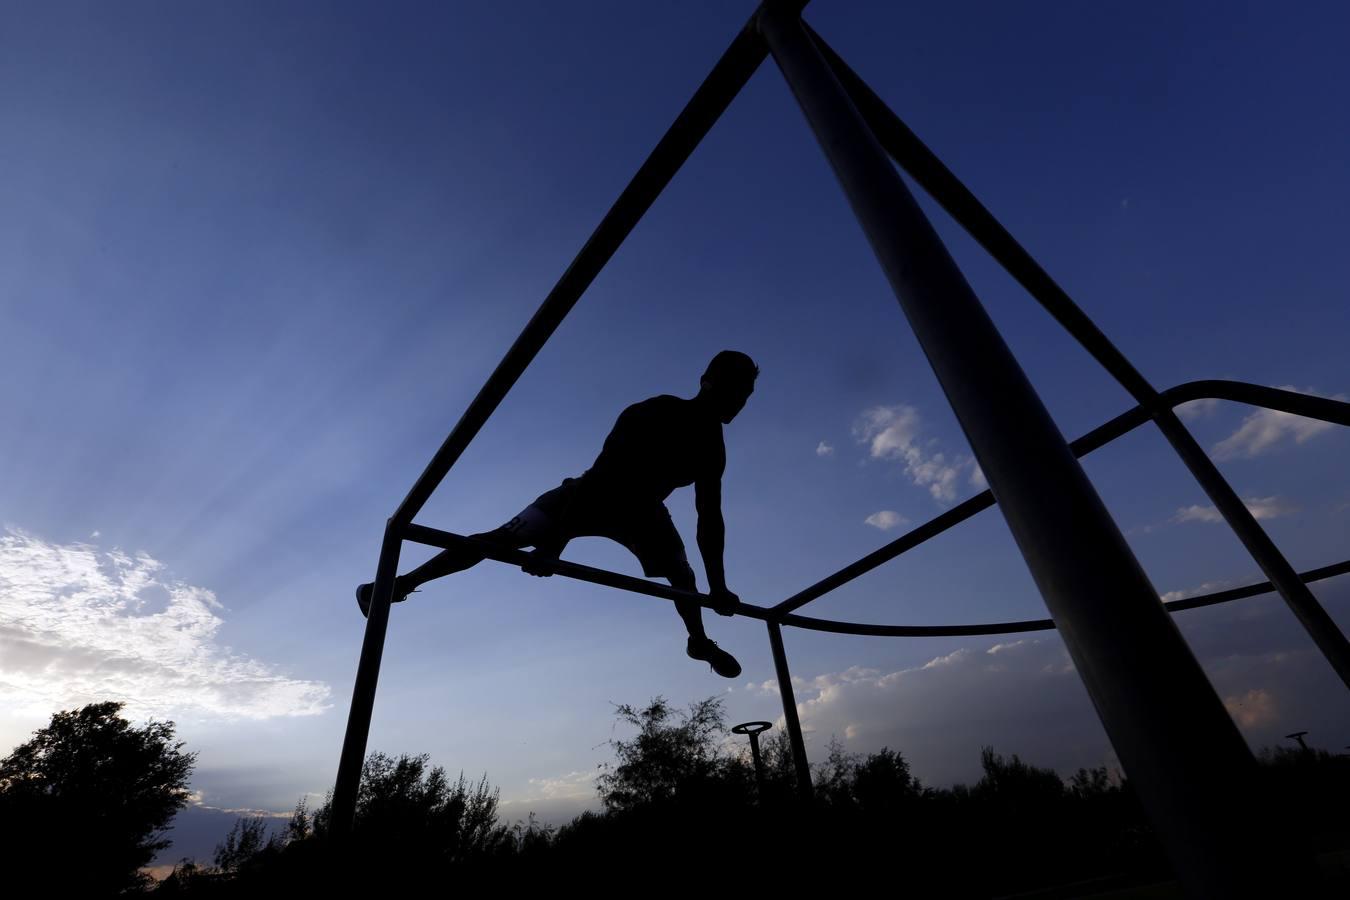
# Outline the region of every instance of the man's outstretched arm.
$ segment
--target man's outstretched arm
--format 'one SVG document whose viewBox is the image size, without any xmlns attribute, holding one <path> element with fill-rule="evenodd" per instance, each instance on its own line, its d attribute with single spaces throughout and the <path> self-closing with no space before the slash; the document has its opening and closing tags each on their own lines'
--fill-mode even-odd
<svg viewBox="0 0 1350 900">
<path fill-rule="evenodd" d="M 715 474 L 695 482 L 697 520 L 697 541 L 703 560 L 709 584 L 709 593 L 715 604 L 720 601 L 717 611 L 725 615 L 732 615 L 740 599 L 727 589 L 724 566 L 725 527 L 721 509 L 720 470 Z"/>
</svg>

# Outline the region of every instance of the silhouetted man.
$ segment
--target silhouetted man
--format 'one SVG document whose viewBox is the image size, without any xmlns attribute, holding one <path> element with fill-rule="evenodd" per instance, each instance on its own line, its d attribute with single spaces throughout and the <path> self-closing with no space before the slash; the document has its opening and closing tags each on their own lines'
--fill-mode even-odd
<svg viewBox="0 0 1350 900">
<path fill-rule="evenodd" d="M 726 349 L 713 358 L 702 377 L 698 394 L 690 400 L 663 394 L 629 406 L 619 416 L 592 468 L 542 495 L 504 525 L 472 537 L 512 548 L 535 547 L 524 570 L 539 577 L 553 574 L 553 564 L 572 537 L 605 536 L 625 545 L 640 560 L 645 577 L 666 577 L 673 587 L 694 592 L 697 584 L 679 534 L 663 501 L 675 488 L 694 484 L 698 517 L 697 540 L 710 586 L 709 596 L 717 612 L 733 616 L 740 599 L 726 587 L 723 562 L 725 528 L 721 511 L 721 477 L 726 465 L 722 426 L 731 422 L 751 395 L 759 369 L 747 355 Z M 710 663 L 715 672 L 730 679 L 742 671 L 735 658 L 705 635 L 701 607 L 692 601 L 675 603 L 688 631 L 687 655 Z M 478 564 L 484 558 L 471 549 L 448 549 L 395 581 L 394 601 L 400 601 L 423 583 Z M 368 614 L 374 584 L 359 585 L 355 593 L 363 614 Z"/>
</svg>

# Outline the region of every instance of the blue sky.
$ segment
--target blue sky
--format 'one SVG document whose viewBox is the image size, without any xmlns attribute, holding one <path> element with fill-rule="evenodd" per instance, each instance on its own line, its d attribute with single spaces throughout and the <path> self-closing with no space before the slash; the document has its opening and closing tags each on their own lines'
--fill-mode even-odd
<svg viewBox="0 0 1350 900">
<path fill-rule="evenodd" d="M 198 759 L 201 808 L 283 810 L 332 783 L 363 624 L 350 589 L 372 577 L 383 523 L 583 241 L 749 14 L 752 3 L 640 4 L 47 4 L 0 11 L 0 350 L 11 374 L 1 382 L 0 553 L 0 743 L 10 748 L 60 707 L 122 697 L 136 715 L 172 718 Z M 1341 6 L 1110 4 L 944 4 L 934 9 L 821 1 L 806 17 L 1006 224 L 1157 386 L 1219 376 L 1333 396 L 1350 394 L 1343 216 L 1350 198 L 1350 74 L 1339 39 L 1350 23 Z M 755 396 L 726 431 L 727 580 L 746 601 L 772 604 L 903 532 L 974 492 L 970 451 L 777 68 L 766 63 L 522 378 L 421 515 L 420 522 L 466 533 L 493 527 L 591 461 L 621 408 L 658 392 L 691 397 L 708 357 L 726 347 L 751 353 L 762 369 Z M 685 658 L 679 620 L 664 602 L 486 564 L 433 586 L 394 612 L 369 747 L 428 754 L 453 771 L 488 772 L 513 816 L 535 808 L 560 821 L 587 804 L 617 703 L 724 695 L 733 722 L 781 715 L 762 625 L 709 616 L 710 632 L 746 666 L 732 685 Z M 1110 748 L 1056 638 L 884 640 L 788 632 L 787 643 L 812 753 L 835 733 L 854 751 L 900 748 L 930 784 L 976 777 L 981 743 L 1062 769 L 1111 760 Z M 1337 429 L 1225 403 L 1191 408 L 1187 422 L 1299 569 L 1344 559 L 1350 527 L 1349 437 Z M 1304 728 L 1321 747 L 1350 745 L 1347 696 L 1276 597 L 1182 615 L 1178 620 L 1254 747 Z M 1257 570 L 1159 436 L 1146 427 L 1094 455 L 1085 466 L 1161 594 L 1257 581 Z M 810 614 L 873 622 L 946 623 L 1041 617 L 1045 610 L 997 512 L 991 512 L 808 607 Z M 1130 406 L 1126 395 L 996 266 L 928 204 L 945 238 L 1066 435 L 1075 437 Z M 566 558 L 638 575 L 638 564 L 619 546 L 582 538 Z M 691 490 L 667 501 L 701 578 Z M 1350 584 L 1316 588 L 1342 626 L 1350 622 Z"/>
</svg>

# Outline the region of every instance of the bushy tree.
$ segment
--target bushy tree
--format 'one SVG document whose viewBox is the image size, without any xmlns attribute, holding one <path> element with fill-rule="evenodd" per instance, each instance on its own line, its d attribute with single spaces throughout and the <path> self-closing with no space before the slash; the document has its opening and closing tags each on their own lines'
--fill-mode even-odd
<svg viewBox="0 0 1350 900">
<path fill-rule="evenodd" d="M 214 864 L 221 872 L 234 874 L 251 865 L 257 865 L 266 857 L 275 855 L 281 849 L 282 841 L 278 836 L 267 834 L 266 820 L 262 817 L 239 818 L 223 842 L 215 848 Z"/>
<path fill-rule="evenodd" d="M 396 849 L 400 854 L 421 854 L 426 859 L 445 863 L 481 857 L 495 852 L 511 838 L 507 829 L 496 822 L 499 790 L 489 785 L 485 775 L 476 782 L 469 782 L 462 773 L 452 782 L 440 766 L 430 766 L 428 754 L 393 757 L 377 752 L 370 754 L 363 765 L 352 835 L 363 847 Z M 312 828 L 323 839 L 330 833 L 331 795 L 313 815 Z M 305 830 L 305 810 L 299 806 L 289 829 L 293 833 Z"/>
<path fill-rule="evenodd" d="M 719 743 L 726 730 L 721 698 L 710 698 L 692 703 L 686 711 L 677 711 L 662 697 L 658 696 L 642 709 L 623 704 L 616 707 L 617 719 L 638 729 L 637 735 L 628 740 L 611 739 L 616 762 L 607 766 L 596 782 L 606 811 L 622 811 L 674 799 L 683 792 L 696 789 L 717 777 L 724 762 L 719 751 Z"/>
<path fill-rule="evenodd" d="M 105 702 L 55 714 L 48 725 L 0 761 L 0 856 L 7 879 L 29 875 L 49 887 L 78 896 L 102 896 L 142 887 L 147 879 L 137 871 L 171 843 L 164 835 L 175 813 L 187 803 L 189 778 L 197 754 L 183 752 L 183 743 L 174 741 L 174 723 L 153 721 L 137 729 L 120 715 L 123 703 Z"/>
</svg>

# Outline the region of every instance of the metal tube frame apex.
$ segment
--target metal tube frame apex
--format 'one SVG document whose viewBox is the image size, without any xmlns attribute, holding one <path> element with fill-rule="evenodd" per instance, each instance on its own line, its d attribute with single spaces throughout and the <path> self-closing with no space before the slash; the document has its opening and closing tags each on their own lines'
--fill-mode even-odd
<svg viewBox="0 0 1350 900">
<path fill-rule="evenodd" d="M 473 544 L 487 557 L 518 566 L 526 555 L 413 523 L 413 519 L 569 311 L 765 58 L 771 54 L 807 117 L 989 481 L 990 488 L 772 607 L 743 604 L 739 614 L 763 620 L 767 626 L 800 793 L 809 798 L 811 781 L 781 630 L 784 625 L 836 633 L 899 636 L 974 635 L 1059 628 L 1111 740 L 1189 891 L 1201 896 L 1245 896 L 1298 883 L 1315 890 L 1313 863 L 1268 813 L 1273 800 L 1234 790 L 1233 785 L 1254 786 L 1255 761 L 1169 616 L 1168 612 L 1227 602 L 1277 589 L 1344 682 L 1350 686 L 1350 644 L 1306 584 L 1350 572 L 1350 560 L 1297 574 L 1173 412 L 1180 403 L 1202 398 L 1226 399 L 1350 426 L 1350 403 L 1231 381 L 1197 381 L 1158 392 L 989 212 L 826 43 L 800 19 L 803 0 L 765 0 L 744 26 L 536 311 L 386 525 L 333 800 L 333 829 L 340 839 L 350 834 L 402 542 L 444 547 Z M 1164 434 L 1270 580 L 1163 605 L 1076 460 L 1151 420 Z M 1003 512 L 1053 619 L 950 626 L 865 625 L 804 617 L 795 610 L 996 504 Z M 894 167 L 896 162 L 1004 267 L 1134 396 L 1136 406 L 1072 442 L 1066 442 Z M 617 573 L 560 561 L 557 574 L 670 600 L 689 597 L 708 607 L 707 597 Z M 1261 855 L 1244 851 L 1255 842 L 1265 847 Z"/>
</svg>

